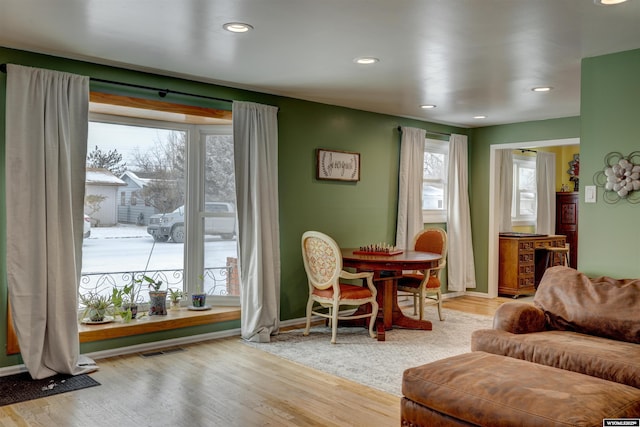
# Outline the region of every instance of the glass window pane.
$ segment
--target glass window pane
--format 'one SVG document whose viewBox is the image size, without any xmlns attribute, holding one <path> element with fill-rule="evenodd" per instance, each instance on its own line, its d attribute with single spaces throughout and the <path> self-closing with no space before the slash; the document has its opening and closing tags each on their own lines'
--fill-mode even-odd
<svg viewBox="0 0 640 427">
<path fill-rule="evenodd" d="M 89 122 L 85 213 L 91 218 L 92 226 L 90 237 L 85 239 L 83 246 L 82 277 L 79 290 L 81 294 L 90 291 L 110 295 L 114 287 L 120 288 L 131 284 L 143 274 L 163 281 L 163 288 L 183 289 L 183 239 L 184 219 L 180 210 L 184 203 L 185 185 L 184 165 L 185 131 L 111 123 Z M 148 301 L 147 285 L 137 285 L 135 298 L 138 303 Z"/>
<path fill-rule="evenodd" d="M 440 153 L 425 152 L 424 157 L 424 174 L 423 178 L 426 179 L 440 180 L 444 179 L 445 171 L 445 155 Z"/>
<path fill-rule="evenodd" d="M 205 291 L 210 295 L 239 296 L 239 285 L 237 267 L 237 223 L 233 150 L 233 140 L 231 135 L 205 135 L 205 142 L 204 193 L 205 209 L 203 213 L 204 251 L 204 271 L 203 278 Z"/>
<path fill-rule="evenodd" d="M 520 192 L 520 196 L 519 215 L 522 216 L 531 216 L 536 214 L 536 204 L 535 193 L 529 192 Z"/>
<path fill-rule="evenodd" d="M 422 210 L 440 210 L 444 209 L 444 185 L 440 183 L 423 183 L 423 201 Z"/>
<path fill-rule="evenodd" d="M 519 167 L 519 177 L 518 181 L 520 190 L 535 190 L 536 186 L 536 176 L 535 169 L 528 168 L 524 167 Z"/>
<path fill-rule="evenodd" d="M 525 221 L 530 222 L 535 220 L 536 216 L 536 208 L 537 204 L 536 195 L 536 181 L 535 158 L 516 158 L 514 161 L 513 171 L 514 171 L 512 208 L 512 219 L 516 221 Z"/>
</svg>

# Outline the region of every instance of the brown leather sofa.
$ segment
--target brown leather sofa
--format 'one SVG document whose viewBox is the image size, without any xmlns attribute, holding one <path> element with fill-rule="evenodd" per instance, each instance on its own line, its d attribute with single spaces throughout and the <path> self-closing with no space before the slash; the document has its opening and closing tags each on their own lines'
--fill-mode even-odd
<svg viewBox="0 0 640 427">
<path fill-rule="evenodd" d="M 536 292 L 533 305 L 516 301 L 503 304 L 495 313 L 493 329 L 475 331 L 472 336 L 471 352 L 405 370 L 403 377 L 403 397 L 401 403 L 401 426 L 408 426 L 591 426 L 603 425 L 604 418 L 637 418 L 640 414 L 640 280 L 620 280 L 604 277 L 592 279 L 573 269 L 559 266 L 547 270 Z"/>
<path fill-rule="evenodd" d="M 493 329 L 473 331 L 471 349 L 510 357 L 576 372 L 640 388 L 640 280 L 618 280 L 607 277 L 591 279 L 578 271 L 567 267 L 560 266 L 547 269 L 536 292 L 533 305 L 515 301 L 506 303 L 499 307 L 494 317 Z"/>
</svg>

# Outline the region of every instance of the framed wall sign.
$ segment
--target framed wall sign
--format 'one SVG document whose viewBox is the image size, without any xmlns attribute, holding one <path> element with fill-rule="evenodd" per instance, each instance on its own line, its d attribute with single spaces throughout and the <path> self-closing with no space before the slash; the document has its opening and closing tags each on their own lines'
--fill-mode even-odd
<svg viewBox="0 0 640 427">
<path fill-rule="evenodd" d="M 359 181 L 360 177 L 360 154 L 352 152 L 317 149 L 317 179 L 347 181 Z"/>
</svg>

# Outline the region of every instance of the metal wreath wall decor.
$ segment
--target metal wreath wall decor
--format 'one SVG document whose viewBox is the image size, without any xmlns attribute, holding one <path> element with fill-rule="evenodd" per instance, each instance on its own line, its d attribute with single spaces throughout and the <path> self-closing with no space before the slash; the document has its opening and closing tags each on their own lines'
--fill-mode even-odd
<svg viewBox="0 0 640 427">
<path fill-rule="evenodd" d="M 640 151 L 635 151 L 626 156 L 618 152 L 612 152 L 607 154 L 604 159 L 605 166 L 602 171 L 597 172 L 594 176 L 594 182 L 596 186 L 604 188 L 603 198 L 605 202 L 612 204 L 624 199 L 631 203 L 635 204 L 640 202 Z"/>
</svg>

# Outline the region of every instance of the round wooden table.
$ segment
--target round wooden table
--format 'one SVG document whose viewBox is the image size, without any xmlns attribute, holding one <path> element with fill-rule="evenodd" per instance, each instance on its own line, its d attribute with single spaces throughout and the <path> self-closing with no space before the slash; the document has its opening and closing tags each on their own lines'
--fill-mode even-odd
<svg viewBox="0 0 640 427">
<path fill-rule="evenodd" d="M 432 323 L 427 320 L 418 320 L 405 316 L 399 307 L 397 299 L 397 280 L 402 274 L 402 270 L 426 270 L 438 266 L 441 254 L 408 250 L 396 255 L 361 253 L 358 248 L 342 248 L 343 267 L 353 268 L 359 271 L 370 271 L 374 273 L 374 283 L 377 289 L 377 301 L 380 306 L 376 326 L 378 341 L 385 341 L 385 330 L 391 330 L 394 326 L 407 329 L 432 330 Z M 371 310 L 370 304 L 357 310 Z"/>
</svg>

